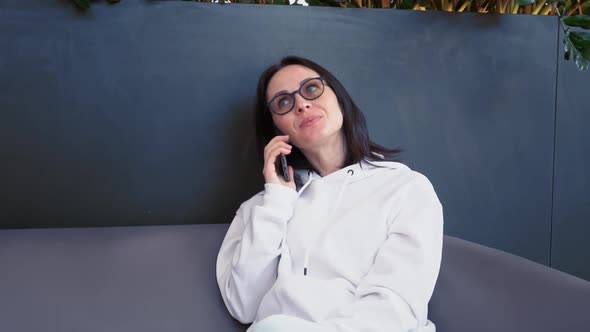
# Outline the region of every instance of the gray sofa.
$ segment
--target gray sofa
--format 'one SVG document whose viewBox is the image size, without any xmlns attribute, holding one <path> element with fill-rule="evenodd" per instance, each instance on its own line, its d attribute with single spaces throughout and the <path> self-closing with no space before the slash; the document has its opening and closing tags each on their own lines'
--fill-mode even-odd
<svg viewBox="0 0 590 332">
<path fill-rule="evenodd" d="M 228 224 L 203 224 L 201 225 L 0 230 L 0 331 L 20 332 L 39 331 L 79 332 L 152 331 L 243 331 L 246 327 L 229 317 L 220 296 L 215 279 L 215 262 L 217 253 Z M 590 331 L 590 282 L 566 274 L 513 255 L 446 235 L 440 276 L 430 306 L 430 316 L 441 332 L 511 332 Z"/>
</svg>

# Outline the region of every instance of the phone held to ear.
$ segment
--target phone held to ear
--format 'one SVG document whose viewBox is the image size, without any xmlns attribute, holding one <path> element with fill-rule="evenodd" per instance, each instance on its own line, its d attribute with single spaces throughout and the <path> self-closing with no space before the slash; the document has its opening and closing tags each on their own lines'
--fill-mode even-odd
<svg viewBox="0 0 590 332">
<path fill-rule="evenodd" d="M 290 178 L 289 173 L 288 166 L 287 162 L 286 157 L 284 154 L 280 154 L 280 160 L 282 172 L 282 175 L 284 179 L 286 182 L 290 182 Z"/>
</svg>

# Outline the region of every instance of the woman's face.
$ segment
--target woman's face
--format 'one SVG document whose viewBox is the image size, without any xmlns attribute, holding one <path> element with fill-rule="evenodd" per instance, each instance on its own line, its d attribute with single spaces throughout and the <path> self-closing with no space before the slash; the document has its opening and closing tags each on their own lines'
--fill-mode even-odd
<svg viewBox="0 0 590 332">
<path fill-rule="evenodd" d="M 283 115 L 278 115 L 271 112 L 274 123 L 281 133 L 290 136 L 290 143 L 304 150 L 311 147 L 322 144 L 338 134 L 342 127 L 343 119 L 341 109 L 334 91 L 324 83 L 324 93 L 314 100 L 307 100 L 298 93 L 295 94 L 295 102 L 291 111 Z M 290 93 L 299 89 L 303 80 L 320 76 L 317 72 L 301 65 L 289 65 L 278 71 L 271 79 L 267 88 L 267 103 L 277 94 L 286 92 Z"/>
</svg>

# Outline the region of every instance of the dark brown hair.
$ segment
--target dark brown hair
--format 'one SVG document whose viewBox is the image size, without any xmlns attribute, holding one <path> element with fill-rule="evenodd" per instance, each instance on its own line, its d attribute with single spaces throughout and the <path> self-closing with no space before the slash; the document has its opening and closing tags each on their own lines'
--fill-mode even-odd
<svg viewBox="0 0 590 332">
<path fill-rule="evenodd" d="M 342 84 L 327 70 L 311 60 L 296 56 L 286 56 L 279 63 L 271 66 L 262 73 L 258 81 L 255 110 L 256 137 L 259 159 L 264 164 L 264 149 L 271 139 L 278 135 L 276 131 L 270 110 L 268 109 L 266 97 L 268 84 L 273 76 L 281 69 L 289 65 L 301 65 L 313 70 L 325 79 L 325 83 L 331 87 L 337 97 L 343 116 L 342 129 L 344 133 L 346 152 L 345 161 L 342 168 L 364 160 L 368 162 L 385 160 L 397 161 L 397 155 L 401 153 L 402 149 L 391 149 L 378 145 L 370 140 L 364 115 L 354 102 Z M 293 145 L 292 152 L 288 155 L 289 164 L 296 169 L 304 169 L 313 170 L 313 167 L 297 147 Z M 373 152 L 383 155 L 383 159 L 371 153 Z"/>
</svg>

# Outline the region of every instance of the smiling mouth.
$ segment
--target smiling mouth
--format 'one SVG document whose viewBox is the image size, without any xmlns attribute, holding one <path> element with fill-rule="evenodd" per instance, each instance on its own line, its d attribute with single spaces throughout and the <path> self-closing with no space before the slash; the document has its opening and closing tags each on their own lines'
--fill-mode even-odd
<svg viewBox="0 0 590 332">
<path fill-rule="evenodd" d="M 314 118 L 301 124 L 300 128 L 301 127 L 304 127 L 314 123 L 320 119 L 321 119 L 321 117 L 318 117 Z"/>
</svg>

